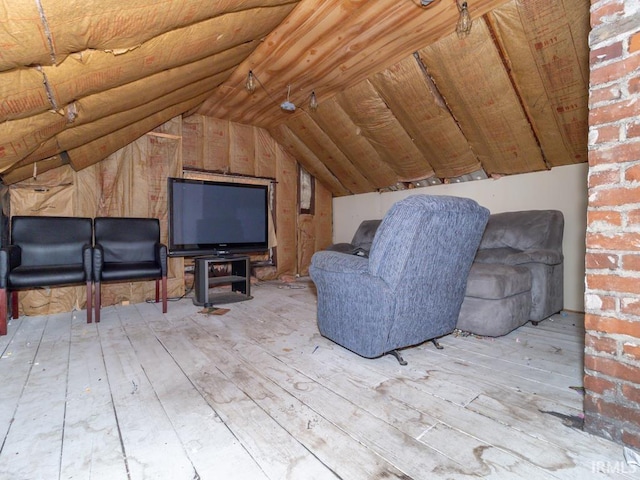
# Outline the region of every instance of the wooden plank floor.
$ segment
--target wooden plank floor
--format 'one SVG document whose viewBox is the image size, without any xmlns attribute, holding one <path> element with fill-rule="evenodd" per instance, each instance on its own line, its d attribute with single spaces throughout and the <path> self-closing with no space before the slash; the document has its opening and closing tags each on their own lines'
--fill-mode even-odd
<svg viewBox="0 0 640 480">
<path fill-rule="evenodd" d="M 428 343 L 402 351 L 409 365 L 402 367 L 392 356 L 366 360 L 319 336 L 315 319 L 315 290 L 307 278 L 294 283 L 265 282 L 252 286 L 253 300 L 229 305 L 225 315 L 205 315 L 187 298 L 170 303 L 167 315 L 154 303 L 103 308 L 101 324 L 86 324 L 86 311 L 11 320 L 8 335 L 0 338 L 0 439 L 0 478 L 13 480 L 54 479 L 251 479 L 451 479 L 472 477 L 546 479 L 633 478 L 639 472 L 625 464 L 621 446 L 579 430 L 582 402 L 583 315 L 568 313 L 554 316 L 535 327 L 527 325 L 504 337 L 493 339 L 452 334 L 442 339 L 443 351 Z"/>
</svg>

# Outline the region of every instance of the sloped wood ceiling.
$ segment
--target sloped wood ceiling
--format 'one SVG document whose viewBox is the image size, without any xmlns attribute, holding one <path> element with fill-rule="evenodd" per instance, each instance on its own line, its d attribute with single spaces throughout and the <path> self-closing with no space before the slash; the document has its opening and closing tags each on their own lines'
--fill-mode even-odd
<svg viewBox="0 0 640 480">
<path fill-rule="evenodd" d="M 480 178 L 544 170 L 557 166 L 587 161 L 588 38 L 589 1 L 569 0 L 469 1 L 474 20 L 470 36 L 460 40 L 454 32 L 458 11 L 455 0 L 439 0 L 423 10 L 411 0 L 370 2 L 321 2 L 317 10 L 304 1 L 199 109 L 199 113 L 264 127 L 335 195 L 424 184 L 424 179 L 449 181 L 472 174 Z M 258 89 L 250 96 L 243 87 L 249 69 L 261 80 Z M 287 85 L 291 86 L 290 100 L 299 107 L 294 113 L 280 111 L 278 104 L 287 98 Z M 321 104 L 316 112 L 308 108 L 309 94 L 314 90 Z"/>
<path fill-rule="evenodd" d="M 167 0 L 158 5 L 140 0 L 98 2 L 2 0 L 0 12 L 0 117 L 3 121 L 0 142 L 0 174 L 6 184 L 30 177 L 35 162 L 39 171 L 68 163 L 76 170 L 89 166 L 175 115 L 196 113 L 264 128 L 336 196 L 477 176 L 525 173 L 587 161 L 587 129 L 589 0 L 470 0 L 473 27 L 469 36 L 460 40 L 454 33 L 458 10 L 455 0 L 437 0 L 424 9 L 418 0 L 359 0 L 241 1 Z M 249 70 L 255 72 L 259 87 L 251 95 L 243 88 Z M 289 89 L 296 112 L 284 112 L 279 107 Z M 316 92 L 320 107 L 312 112 L 307 104 L 312 91 Z"/>
</svg>

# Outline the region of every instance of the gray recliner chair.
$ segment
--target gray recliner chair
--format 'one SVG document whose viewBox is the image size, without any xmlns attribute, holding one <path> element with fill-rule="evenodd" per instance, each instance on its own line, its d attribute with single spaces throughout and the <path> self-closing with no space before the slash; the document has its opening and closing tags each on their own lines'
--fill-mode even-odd
<svg viewBox="0 0 640 480">
<path fill-rule="evenodd" d="M 471 199 L 445 196 L 415 195 L 394 204 L 382 221 L 375 235 L 369 258 L 332 251 L 320 251 L 313 254 L 310 275 L 317 288 L 318 302 L 317 322 L 321 335 L 364 357 L 373 358 L 410 346 L 448 334 L 455 329 L 466 286 L 467 276 L 490 212 Z"/>
</svg>

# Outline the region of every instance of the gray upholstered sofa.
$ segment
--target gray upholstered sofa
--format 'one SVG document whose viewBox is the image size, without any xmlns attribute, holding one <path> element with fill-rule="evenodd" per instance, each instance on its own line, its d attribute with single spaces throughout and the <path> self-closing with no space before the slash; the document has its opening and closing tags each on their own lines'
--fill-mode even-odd
<svg viewBox="0 0 640 480">
<path fill-rule="evenodd" d="M 368 258 L 332 251 L 320 251 L 313 254 L 310 275 L 317 287 L 318 301 L 317 322 L 322 335 L 364 357 L 371 358 L 448 334 L 455 329 L 466 286 L 467 276 L 489 215 L 488 210 L 470 199 L 444 196 L 414 195 L 395 203 L 384 218 L 376 232 Z"/>
<path fill-rule="evenodd" d="M 372 245 L 375 234 L 382 220 L 375 219 L 377 220 L 366 220 L 362 221 L 355 233 L 350 243 L 336 243 L 326 248 L 326 250 L 335 251 L 363 256 L 368 256 Z"/>
<path fill-rule="evenodd" d="M 505 334 L 530 320 L 535 324 L 563 309 L 563 255 L 562 248 L 564 221 L 562 212 L 555 210 L 529 210 L 494 214 L 490 216 L 468 279 L 467 290 L 458 322 L 459 329 L 482 335 L 497 336 Z"/>
</svg>

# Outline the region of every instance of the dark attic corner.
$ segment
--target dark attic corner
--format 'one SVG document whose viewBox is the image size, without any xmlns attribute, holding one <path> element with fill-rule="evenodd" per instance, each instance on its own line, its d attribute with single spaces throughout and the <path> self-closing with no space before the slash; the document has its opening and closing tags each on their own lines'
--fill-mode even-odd
<svg viewBox="0 0 640 480">
<path fill-rule="evenodd" d="M 89 471 L 110 478 L 441 478 L 494 475 L 498 478 L 634 478 L 640 471 L 640 314 L 637 189 L 640 176 L 640 2 L 617 0 L 255 0 L 240 2 L 190 0 L 93 2 L 0 0 L 0 367 L 6 386 L 0 423 L 0 473 L 12 478 L 81 478 Z M 35 426 L 36 413 L 50 396 L 50 414 Z"/>
</svg>

